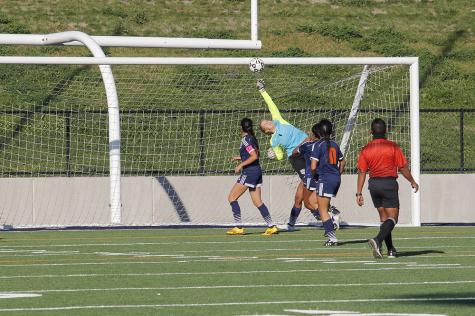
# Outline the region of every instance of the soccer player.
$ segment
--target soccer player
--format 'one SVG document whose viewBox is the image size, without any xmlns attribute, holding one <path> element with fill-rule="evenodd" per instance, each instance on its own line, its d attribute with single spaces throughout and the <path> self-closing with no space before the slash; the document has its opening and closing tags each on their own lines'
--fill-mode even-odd
<svg viewBox="0 0 475 316">
<path fill-rule="evenodd" d="M 322 119 L 318 124 L 318 133 L 321 138 L 319 142 L 314 143 L 311 156 L 311 169 L 316 179 L 316 193 L 318 206 L 324 229 L 326 234 L 329 239 L 325 242 L 324 246 L 338 246 L 338 241 L 334 230 L 334 226 L 331 218 L 329 214 L 329 210 L 331 198 L 337 196 L 341 181 L 341 175 L 344 171 L 345 163 L 344 157 L 339 147 L 335 142 L 331 140 L 332 131 L 333 127 L 331 122 L 326 119 Z"/>
<path fill-rule="evenodd" d="M 397 258 L 397 253 L 392 241 L 392 231 L 397 223 L 399 214 L 399 202 L 397 176 L 398 170 L 410 183 L 416 193 L 419 187 L 408 168 L 407 160 L 399 146 L 395 143 L 386 139 L 386 124 L 383 119 L 377 118 L 372 121 L 371 127 L 371 131 L 373 138 L 361 151 L 359 155 L 357 164 L 358 174 L 356 196 L 356 201 L 359 206 L 363 206 L 364 202 L 362 191 L 366 177 L 366 174 L 369 170 L 369 175 L 368 188 L 375 208 L 378 210 L 381 223 L 380 230 L 377 236 L 368 240 L 368 244 L 372 248 L 374 257 L 379 258 L 383 257 L 381 250 L 382 242 L 385 241 L 388 252 L 388 258 Z"/>
<path fill-rule="evenodd" d="M 315 193 L 313 194 L 316 189 L 316 181 L 312 173 L 311 168 L 311 158 L 312 149 L 315 143 L 318 143 L 320 138 L 318 129 L 320 125 L 316 124 L 312 127 L 311 133 L 307 139 L 293 151 L 294 156 L 300 154 L 305 158 L 305 173 L 303 181 L 304 189 L 303 193 L 303 197 L 305 205 L 310 205 L 315 212 L 314 216 L 317 220 L 321 220 L 320 215 L 318 210 L 318 206 Z"/>
<path fill-rule="evenodd" d="M 301 130 L 293 126 L 282 117 L 279 110 L 265 89 L 265 85 L 263 80 L 257 80 L 257 87 L 267 105 L 272 116 L 272 120 L 262 120 L 260 123 L 260 128 L 262 132 L 268 135 L 272 135 L 270 142 L 272 151 L 275 155 L 276 160 L 280 160 L 284 159 L 284 150 L 286 151 L 288 159 L 294 171 L 297 173 L 301 180 L 297 188 L 295 195 L 294 202 L 287 225 L 279 226 L 280 230 L 295 231 L 294 226 L 301 211 L 304 192 L 305 164 L 305 160 L 302 154 L 292 155 L 295 148 L 304 142 L 308 135 Z M 310 205 L 305 205 L 314 215 L 317 211 Z"/>
<path fill-rule="evenodd" d="M 226 232 L 230 235 L 245 235 L 244 229 L 241 224 L 241 211 L 237 200 L 248 188 L 253 204 L 257 207 L 268 226 L 263 235 L 273 235 L 278 233 L 277 227 L 273 224 L 271 216 L 266 206 L 262 201 L 261 195 L 262 175 L 262 171 L 259 162 L 259 147 L 258 142 L 253 131 L 253 124 L 252 120 L 248 118 L 241 119 L 241 130 L 242 138 L 240 148 L 240 156 L 233 157 L 231 161 L 241 161 L 235 168 L 235 173 L 241 173 L 237 181 L 229 193 L 228 200 L 231 206 L 232 212 L 236 226 Z"/>
</svg>

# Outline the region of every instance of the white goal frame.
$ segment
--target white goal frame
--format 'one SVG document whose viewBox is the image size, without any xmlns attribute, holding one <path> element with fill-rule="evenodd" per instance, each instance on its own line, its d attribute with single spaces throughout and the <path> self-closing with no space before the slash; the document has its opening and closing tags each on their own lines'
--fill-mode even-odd
<svg viewBox="0 0 475 316">
<path fill-rule="evenodd" d="M 251 59 L 246 57 L 232 58 L 225 57 L 221 58 L 158 57 L 105 57 L 98 53 L 99 57 L 20 57 L 12 56 L 0 57 L 0 64 L 54 64 L 99 65 L 103 75 L 109 111 L 109 131 L 110 179 L 110 199 L 111 225 L 117 225 L 121 223 L 121 215 L 120 166 L 120 130 L 119 103 L 115 89 L 115 84 L 110 81 L 114 79 L 111 71 L 105 78 L 104 72 L 110 71 L 110 65 L 138 65 L 142 64 L 165 65 L 248 65 Z M 419 61 L 417 57 L 312 57 L 291 58 L 260 57 L 266 65 L 381 65 L 409 65 L 410 77 L 410 130 L 411 152 L 411 171 L 416 182 L 420 183 L 420 144 L 419 121 Z M 411 226 L 420 226 L 420 192 L 412 193 L 411 200 Z"/>
</svg>

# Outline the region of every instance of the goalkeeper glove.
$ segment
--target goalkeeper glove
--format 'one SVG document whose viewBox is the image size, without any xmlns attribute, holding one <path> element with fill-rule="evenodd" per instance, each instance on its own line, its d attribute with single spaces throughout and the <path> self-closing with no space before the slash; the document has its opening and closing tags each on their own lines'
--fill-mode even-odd
<svg viewBox="0 0 475 316">
<path fill-rule="evenodd" d="M 260 90 L 265 90 L 265 84 L 263 79 L 258 79 L 256 85 L 259 91 Z"/>
<path fill-rule="evenodd" d="M 276 154 L 271 146 L 269 149 L 268 147 L 267 153 L 267 157 L 270 159 L 276 159 Z"/>
</svg>

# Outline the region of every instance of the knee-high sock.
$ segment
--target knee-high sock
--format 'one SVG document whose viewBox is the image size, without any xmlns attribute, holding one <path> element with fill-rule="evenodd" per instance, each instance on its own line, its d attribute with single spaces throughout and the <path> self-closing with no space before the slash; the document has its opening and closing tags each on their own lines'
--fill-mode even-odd
<svg viewBox="0 0 475 316">
<path fill-rule="evenodd" d="M 326 234 L 331 241 L 337 241 L 336 235 L 334 231 L 333 222 L 330 218 L 329 220 L 323 222 L 323 226 L 325 230 Z"/>
<path fill-rule="evenodd" d="M 379 233 L 378 234 L 375 238 L 379 244 L 380 246 L 382 243 L 391 232 L 394 228 L 396 223 L 395 219 L 391 218 L 389 218 L 381 224 Z"/>
<path fill-rule="evenodd" d="M 302 208 L 293 207 L 291 210 L 290 216 L 289 219 L 288 224 L 293 225 L 291 226 L 295 225 L 295 224 L 300 213 Z"/>
<path fill-rule="evenodd" d="M 318 209 L 312 209 L 310 210 L 312 214 L 317 221 L 320 221 L 321 220 L 320 213 Z"/>
<path fill-rule="evenodd" d="M 392 241 L 392 235 L 390 232 L 388 236 L 386 236 L 385 241 L 384 239 L 387 249 L 388 250 L 394 248 Z M 380 226 L 380 230 L 383 223 L 381 221 Z"/>
<path fill-rule="evenodd" d="M 240 227 L 241 225 L 241 212 L 239 204 L 237 201 L 233 201 L 230 203 L 233 214 L 234 221 L 236 225 L 236 226 Z"/>
<path fill-rule="evenodd" d="M 389 250 L 393 248 L 394 248 L 392 240 L 392 234 L 390 233 L 386 236 L 385 241 L 388 251 Z"/>
<path fill-rule="evenodd" d="M 266 222 L 269 227 L 272 226 L 273 226 L 272 219 L 267 207 L 266 206 L 264 203 L 262 205 L 258 207 L 259 210 L 262 216 Z"/>
</svg>

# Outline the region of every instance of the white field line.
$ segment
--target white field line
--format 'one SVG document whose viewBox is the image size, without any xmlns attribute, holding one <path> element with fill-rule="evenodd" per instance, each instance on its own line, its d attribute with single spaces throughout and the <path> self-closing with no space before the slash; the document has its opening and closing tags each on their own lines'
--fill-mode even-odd
<svg viewBox="0 0 475 316">
<path fill-rule="evenodd" d="M 308 300 L 296 301 L 298 300 L 276 301 L 238 302 L 203 303 L 175 304 L 157 304 L 125 305 L 100 305 L 78 306 L 47 307 L 27 308 L 4 308 L 0 309 L 1 312 L 30 311 L 47 311 L 68 310 L 97 309 L 146 308 L 165 308 L 188 307 L 208 307 L 237 306 L 241 306 L 245 305 L 249 306 L 256 305 L 276 305 L 299 304 L 316 304 L 335 303 L 339 304 L 344 303 L 355 303 L 378 302 L 422 302 L 431 301 L 435 302 L 444 301 L 474 301 L 475 297 L 446 297 L 436 298 L 429 297 L 425 298 L 376 299 L 364 299 L 342 300 Z"/>
<path fill-rule="evenodd" d="M 308 243 L 323 242 L 327 239 L 311 239 L 289 240 L 247 240 L 243 238 L 239 238 L 239 240 L 229 241 L 192 241 L 170 242 L 148 242 L 126 243 L 99 243 L 77 244 L 39 245 L 15 245 L 16 248 L 32 248 L 39 247 L 37 248 L 58 247 L 77 247 L 100 246 L 125 246 L 148 245 L 172 245 L 195 244 L 232 244 L 255 243 L 264 243 L 268 244 L 273 243 Z M 475 239 L 475 236 L 422 236 L 418 237 L 407 237 L 393 238 L 393 240 L 408 240 L 441 239 L 447 240 L 448 239 Z M 0 248 L 12 248 L 12 245 L 0 246 Z M 347 241 L 356 240 L 354 239 L 342 239 L 342 242 Z M 24 240 L 30 242 L 33 240 Z"/>
<path fill-rule="evenodd" d="M 333 261 L 327 260 L 322 263 L 327 264 L 345 264 L 362 263 L 372 263 L 376 261 L 363 260 L 359 260 L 341 261 Z M 403 264 L 405 263 L 400 263 Z"/>
<path fill-rule="evenodd" d="M 337 284 L 333 283 L 321 284 L 271 284 L 227 285 L 205 286 L 194 286 L 172 287 L 155 287 L 133 288 L 96 288 L 74 289 L 50 289 L 30 290 L 22 291 L 18 290 L 14 291 L 6 291 L 2 293 L 39 293 L 62 292 L 87 292 L 110 291 L 143 291 L 150 290 L 155 291 L 178 290 L 214 289 L 227 289 L 250 288 L 266 288 L 270 287 L 275 288 L 284 288 L 317 287 L 354 287 L 377 286 L 401 286 L 424 285 L 444 285 L 471 284 L 475 283 L 475 280 L 461 280 L 459 281 L 434 281 L 412 282 L 392 282 L 370 283 L 349 283 Z"/>
<path fill-rule="evenodd" d="M 411 314 L 405 313 L 378 313 L 380 312 L 372 313 L 364 313 L 348 311 L 342 311 L 320 310 L 308 310 L 288 309 L 284 309 L 285 312 L 289 312 L 293 313 L 311 315 L 337 316 L 449 316 L 446 314 L 422 314 L 416 313 L 418 314 L 410 313 Z"/>
<path fill-rule="evenodd" d="M 92 255 L 115 256 L 153 257 L 151 256 L 162 257 L 170 257 L 183 256 L 183 253 L 202 253 L 251 252 L 274 252 L 283 251 L 287 252 L 304 251 L 316 251 L 314 250 L 324 251 L 327 253 L 335 250 L 336 249 L 321 248 L 318 247 L 314 248 L 278 248 L 256 249 L 219 249 L 197 250 L 182 250 L 178 253 L 174 254 L 163 254 L 163 252 L 84 252 L 76 251 L 52 252 L 45 250 L 16 250 L 21 253 L 29 253 L 27 254 L 15 254 L 15 250 L 10 250 L 6 253 L 2 253 L 2 258 L 11 257 L 24 257 L 47 256 L 56 256 L 65 255 L 69 256 L 80 255 Z M 411 246 L 399 248 L 400 251 L 410 249 L 423 249 L 427 250 L 436 249 L 459 248 L 475 248 L 475 245 L 471 246 L 444 246 Z M 337 250 L 356 250 L 367 249 L 366 244 L 365 246 L 348 248 L 342 247 L 338 247 Z"/>
<path fill-rule="evenodd" d="M 212 261 L 217 262 L 217 261 L 224 262 L 230 258 L 221 258 L 220 260 L 216 260 L 216 258 L 212 258 L 204 260 L 191 259 L 187 257 L 181 257 L 177 255 L 167 256 L 168 257 L 172 257 L 178 260 L 168 261 L 126 261 L 104 262 L 88 262 L 66 263 L 45 263 L 23 264 L 0 264 L 0 267 L 4 268 L 13 267 L 17 268 L 20 267 L 37 267 L 60 266 L 78 266 L 99 265 L 97 266 L 106 265 L 122 265 L 135 264 L 139 265 L 144 264 L 165 264 L 188 263 L 208 262 Z M 275 258 L 240 257 L 233 257 L 231 262 L 242 261 L 278 261 L 290 263 L 309 262 L 322 262 L 327 263 L 333 260 L 341 260 L 341 258 L 326 257 L 319 259 L 307 259 L 295 257 L 291 259 Z M 422 255 L 418 256 L 419 259 L 428 258 L 439 258 L 468 257 L 475 257 L 475 254 L 471 255 L 452 255 L 443 254 L 439 255 L 435 255 L 431 256 L 427 255 Z M 365 263 L 363 264 L 382 265 L 408 264 L 408 262 L 401 262 L 385 262 Z M 361 258 L 368 258 L 368 256 L 351 256 L 352 259 Z M 347 261 L 339 261 L 335 263 L 347 263 Z"/>
<path fill-rule="evenodd" d="M 162 276 L 175 276 L 206 275 L 229 275 L 275 273 L 297 273 L 320 272 L 353 272 L 368 271 L 381 272 L 391 270 L 418 270 L 441 269 L 445 269 L 448 267 L 444 265 L 445 266 L 432 266 L 396 267 L 380 267 L 372 269 L 364 268 L 330 269 L 332 268 L 324 269 L 309 269 L 277 270 L 266 270 L 244 271 L 225 271 L 203 272 L 173 272 L 151 273 L 109 273 L 111 274 L 101 273 L 68 274 L 60 275 L 62 274 L 28 275 L 0 276 L 0 279 L 19 279 L 42 278 L 62 278 L 105 277 L 139 277 Z M 475 269 L 474 265 L 469 266 L 450 266 L 450 269 Z"/>
</svg>

